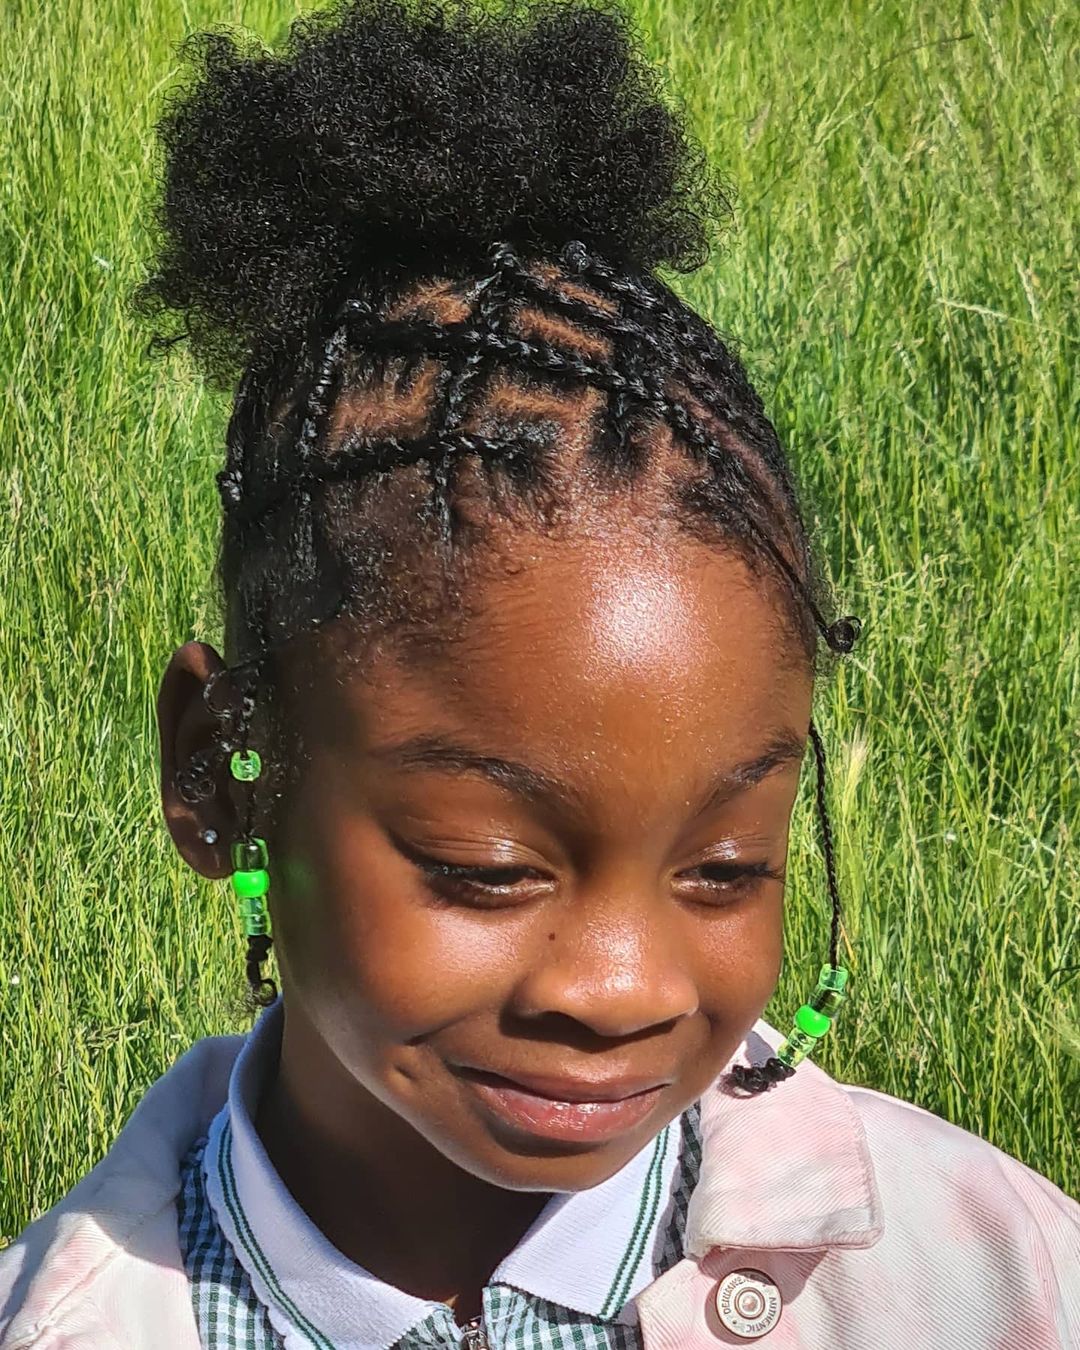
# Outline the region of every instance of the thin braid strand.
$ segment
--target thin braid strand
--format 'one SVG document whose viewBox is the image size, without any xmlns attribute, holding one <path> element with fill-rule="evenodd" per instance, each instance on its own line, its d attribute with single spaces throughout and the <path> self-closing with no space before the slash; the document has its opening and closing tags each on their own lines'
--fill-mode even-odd
<svg viewBox="0 0 1080 1350">
<path fill-rule="evenodd" d="M 824 745 L 816 728 L 811 720 L 809 730 L 816 761 L 816 797 L 822 836 L 827 882 L 832 908 L 832 919 L 830 943 L 830 962 L 834 967 L 838 965 L 838 941 L 840 917 L 840 898 L 836 879 L 833 834 L 827 811 L 826 790 L 826 766 Z"/>
<path fill-rule="evenodd" d="M 436 419 L 435 451 L 428 459 L 444 539 L 449 539 L 453 524 L 453 515 L 449 497 L 459 460 L 454 437 L 477 402 L 484 386 L 484 347 L 478 343 L 472 350 L 465 349 L 451 365 L 451 374 L 441 410 Z M 518 270 L 516 254 L 508 243 L 500 241 L 491 249 L 492 261 L 496 271 L 480 282 L 471 319 L 475 333 L 495 339 L 503 335 L 512 279 Z"/>
</svg>

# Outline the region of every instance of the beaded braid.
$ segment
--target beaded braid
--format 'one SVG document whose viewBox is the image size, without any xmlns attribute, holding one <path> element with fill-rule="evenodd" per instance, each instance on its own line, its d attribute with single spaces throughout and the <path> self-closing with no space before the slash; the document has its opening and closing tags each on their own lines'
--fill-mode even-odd
<svg viewBox="0 0 1080 1350">
<path fill-rule="evenodd" d="M 543 375 L 559 384 L 592 384 L 610 395 L 599 442 L 612 463 L 641 464 L 641 454 L 630 444 L 635 417 L 643 413 L 666 421 L 691 456 L 708 466 L 723 489 L 720 500 L 727 525 L 739 524 L 754 548 L 776 567 L 833 652 L 850 652 L 859 632 L 859 620 L 847 617 L 827 623 L 807 585 L 756 515 L 779 520 L 795 547 L 805 534 L 785 460 L 759 400 L 738 364 L 712 331 L 657 281 L 619 271 L 574 240 L 560 254 L 566 269 L 616 301 L 614 313 L 542 284 L 505 240 L 490 249 L 491 272 L 474 287 L 471 317 L 462 323 L 439 324 L 425 319 L 385 320 L 368 295 L 351 294 L 338 306 L 298 398 L 296 452 L 284 469 L 276 463 L 276 476 L 249 483 L 242 457 L 262 432 L 258 402 L 265 392 L 252 367 L 238 389 L 228 440 L 228 461 L 217 479 L 228 527 L 245 532 L 288 500 L 299 500 L 304 517 L 310 519 L 318 485 L 359 480 L 406 465 L 426 462 L 444 538 L 450 532 L 453 471 L 462 454 L 474 454 L 489 463 L 529 457 L 535 451 L 535 435 L 488 437 L 462 431 L 463 423 L 483 395 L 485 376 L 500 362 Z M 328 420 L 342 383 L 345 358 L 355 350 L 445 358 L 442 389 L 426 431 L 412 438 L 347 434 L 332 454 L 324 454 Z M 588 360 L 542 339 L 525 340 L 509 333 L 507 312 L 517 300 L 539 305 L 612 339 L 613 361 Z M 813 722 L 809 727 L 817 766 L 816 797 L 832 911 L 830 961 L 837 965 L 840 904 L 825 787 L 825 750 Z M 239 720 L 219 746 L 219 755 L 245 745 L 258 683 L 276 644 L 264 643 L 260 651 L 228 668 L 243 684 Z M 763 466 L 767 477 L 729 446 L 722 445 L 664 381 L 673 372 Z M 272 938 L 263 934 L 249 936 L 245 970 L 253 1001 L 264 1007 L 276 997 L 276 985 L 261 974 Z M 760 1092 L 796 1071 L 773 1055 L 762 1066 L 732 1066 L 730 1081 L 749 1092 Z M 308 629 L 329 621 L 348 607 L 346 593 L 330 612 L 311 620 Z M 247 834 L 252 830 L 253 792 L 247 800 Z"/>
<path fill-rule="evenodd" d="M 262 974 L 262 964 L 267 957 L 273 940 L 269 933 L 252 933 L 247 936 L 247 950 L 245 958 L 245 971 L 251 997 L 255 1004 L 262 1007 L 269 1006 L 277 996 L 276 982 Z M 244 692 L 241 697 L 241 709 L 237 730 L 237 742 L 233 749 L 242 749 L 248 745 L 248 731 L 255 706 L 255 699 L 252 693 Z M 245 797 L 245 820 L 243 838 L 251 838 L 253 832 L 255 795 L 250 790 Z"/>
<path fill-rule="evenodd" d="M 828 815 L 825 792 L 826 765 L 824 747 L 817 729 L 811 720 L 808 732 L 814 748 L 816 764 L 816 801 L 823 842 L 823 849 L 832 914 L 830 938 L 830 966 L 839 967 L 838 948 L 840 916 L 840 901 L 836 879 L 831 826 Z M 752 1093 L 759 1093 L 767 1090 L 773 1083 L 783 1081 L 795 1072 L 795 1068 L 775 1056 L 769 1056 L 762 1065 L 753 1066 L 733 1065 L 728 1074 L 730 1083 Z M 852 625 L 858 621 L 848 619 L 840 622 Z M 838 650 L 851 650 L 848 645 Z"/>
<path fill-rule="evenodd" d="M 216 785 L 215 780 L 226 758 L 245 747 L 256 701 L 250 685 L 245 687 L 242 682 L 245 675 L 250 681 L 252 666 L 248 663 L 243 667 L 219 670 L 210 677 L 203 690 L 203 700 L 210 712 L 221 722 L 223 730 L 210 749 L 197 752 L 177 774 L 178 791 L 186 802 L 193 804 L 212 796 Z M 275 981 L 262 975 L 262 965 L 268 956 L 273 938 L 268 934 L 249 934 L 247 941 L 245 970 L 250 998 L 255 1006 L 266 1007 L 278 996 Z M 219 680 L 228 676 L 235 679 L 238 675 L 242 678 L 239 708 L 234 703 L 219 708 L 212 699 Z M 253 831 L 255 796 L 249 792 L 246 797 L 244 835 L 249 838 Z"/>
</svg>

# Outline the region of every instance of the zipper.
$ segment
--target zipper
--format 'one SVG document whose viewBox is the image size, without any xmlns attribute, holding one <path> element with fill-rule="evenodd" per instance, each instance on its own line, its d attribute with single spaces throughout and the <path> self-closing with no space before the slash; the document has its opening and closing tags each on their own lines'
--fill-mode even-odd
<svg viewBox="0 0 1080 1350">
<path fill-rule="evenodd" d="M 460 1350 L 491 1350 L 484 1330 L 482 1316 L 478 1316 L 466 1323 L 460 1328 L 462 1335 Z"/>
</svg>

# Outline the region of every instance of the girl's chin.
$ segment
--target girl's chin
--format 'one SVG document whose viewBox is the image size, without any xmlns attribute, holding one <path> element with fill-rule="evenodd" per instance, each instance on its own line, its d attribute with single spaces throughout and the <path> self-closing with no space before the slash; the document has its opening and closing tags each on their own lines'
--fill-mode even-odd
<svg viewBox="0 0 1080 1350">
<path fill-rule="evenodd" d="M 485 1183 L 503 1190 L 536 1193 L 574 1193 L 591 1189 L 605 1182 L 629 1162 L 640 1149 L 616 1150 L 609 1146 L 603 1149 L 564 1145 L 550 1146 L 545 1150 L 516 1148 L 507 1141 L 492 1142 L 491 1153 L 472 1154 L 461 1162 L 465 1169 Z"/>
</svg>

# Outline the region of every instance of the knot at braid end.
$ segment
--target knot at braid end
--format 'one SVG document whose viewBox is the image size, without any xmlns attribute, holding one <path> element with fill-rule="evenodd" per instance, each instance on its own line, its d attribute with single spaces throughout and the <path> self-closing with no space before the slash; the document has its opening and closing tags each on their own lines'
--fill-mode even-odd
<svg viewBox="0 0 1080 1350">
<path fill-rule="evenodd" d="M 242 476 L 240 470 L 234 467 L 221 470 L 215 477 L 223 507 L 227 509 L 238 504 L 242 496 Z"/>
<path fill-rule="evenodd" d="M 773 1055 L 761 1065 L 748 1066 L 737 1064 L 733 1066 L 726 1077 L 726 1082 L 749 1093 L 756 1094 L 766 1091 L 775 1084 L 784 1081 L 796 1072 L 794 1068 L 785 1064 Z"/>
<path fill-rule="evenodd" d="M 591 264 L 591 255 L 583 242 L 578 239 L 572 239 L 564 246 L 561 252 L 561 260 L 568 271 L 573 274 L 579 275 L 585 272 Z"/>
<path fill-rule="evenodd" d="M 825 635 L 827 643 L 832 650 L 843 653 L 850 652 L 861 634 L 862 628 L 862 622 L 859 618 L 852 616 L 846 616 L 835 621 L 827 627 Z"/>
</svg>

